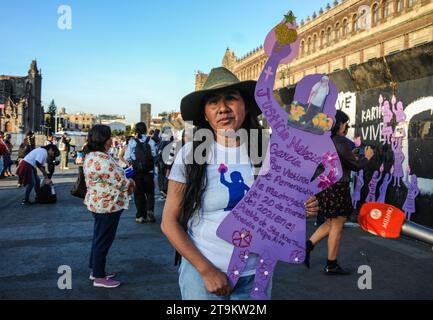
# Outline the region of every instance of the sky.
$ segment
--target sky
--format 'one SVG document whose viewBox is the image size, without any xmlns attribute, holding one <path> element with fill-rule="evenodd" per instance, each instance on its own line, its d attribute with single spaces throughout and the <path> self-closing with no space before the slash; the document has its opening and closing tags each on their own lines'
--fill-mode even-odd
<svg viewBox="0 0 433 320">
<path fill-rule="evenodd" d="M 31 60 L 36 59 L 43 76 L 42 87 L 42 101 L 46 106 L 54 99 L 57 107 L 65 107 L 68 113 L 82 112 L 125 115 L 129 124 L 140 120 L 140 103 L 151 103 L 153 115 L 165 111 L 178 111 L 182 97 L 194 90 L 195 72 L 199 70 L 208 73 L 212 68 L 220 66 L 226 47 L 232 48 L 238 58 L 261 45 L 268 32 L 280 21 L 288 10 L 292 10 L 300 21 L 333 1 L 327 0 L 169 0 L 162 1 L 134 0 L 115 1 L 111 0 L 0 0 L 0 29 L 2 33 L 0 48 L 0 75 L 26 76 Z M 64 12 L 57 13 L 62 4 L 71 8 L 71 29 L 59 29 L 58 21 L 64 22 Z"/>
</svg>

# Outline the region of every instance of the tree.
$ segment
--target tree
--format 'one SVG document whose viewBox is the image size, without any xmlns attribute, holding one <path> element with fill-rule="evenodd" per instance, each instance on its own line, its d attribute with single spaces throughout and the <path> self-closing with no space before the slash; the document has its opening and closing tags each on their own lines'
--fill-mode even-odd
<svg viewBox="0 0 433 320">
<path fill-rule="evenodd" d="M 56 115 L 57 107 L 54 100 L 52 100 L 50 104 L 48 109 L 48 113 L 52 115 L 54 117 Z"/>
<path fill-rule="evenodd" d="M 54 98 L 49 105 L 47 113 L 50 115 L 49 126 L 50 126 L 50 130 L 51 132 L 55 131 L 55 117 L 57 109 L 57 107 L 55 103 Z"/>
<path fill-rule="evenodd" d="M 116 129 L 112 131 L 112 135 L 115 136 L 120 136 L 125 134 L 125 132 L 121 130 L 116 130 Z"/>
</svg>

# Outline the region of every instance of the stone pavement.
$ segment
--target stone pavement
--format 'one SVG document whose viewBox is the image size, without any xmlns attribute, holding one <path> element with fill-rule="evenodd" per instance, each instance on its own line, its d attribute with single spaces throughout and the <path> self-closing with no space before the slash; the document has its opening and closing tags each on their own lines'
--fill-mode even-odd
<svg viewBox="0 0 433 320">
<path fill-rule="evenodd" d="M 88 259 L 93 228 L 93 220 L 80 199 L 72 197 L 69 192 L 77 174 L 76 170 L 58 171 L 54 178 L 58 200 L 56 204 L 24 207 L 20 205 L 25 189 L 16 189 L 16 178 L 0 179 L 0 299 L 145 299 L 154 300 L 181 299 L 177 283 L 177 269 L 174 265 L 174 250 L 162 233 L 159 224 L 164 203 L 158 196 L 156 203 L 157 224 L 136 224 L 134 205 L 122 215 L 117 235 L 107 260 L 108 271 L 115 271 L 123 285 L 115 289 L 94 288 L 89 280 Z M 279 263 L 275 272 L 273 286 L 273 299 L 433 299 L 433 254 L 431 246 L 405 238 L 396 240 L 380 239 L 352 226 L 345 229 L 340 257 L 342 265 L 352 268 L 354 274 L 344 277 L 326 276 L 321 272 L 326 258 L 326 242 L 320 243 L 312 254 L 312 267 L 309 271 L 303 265 L 297 266 Z M 72 268 L 72 290 L 59 290 L 57 286 L 58 268 L 63 264 Z M 360 290 L 357 283 L 360 276 L 356 271 L 360 265 L 369 265 L 372 270 L 372 290 Z M 314 229 L 313 222 L 308 221 L 309 235 Z"/>
</svg>

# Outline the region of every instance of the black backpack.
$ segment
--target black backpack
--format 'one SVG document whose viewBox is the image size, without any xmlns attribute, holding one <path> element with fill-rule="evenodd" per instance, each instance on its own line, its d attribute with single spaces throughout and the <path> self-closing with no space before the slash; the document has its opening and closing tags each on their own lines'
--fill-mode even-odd
<svg viewBox="0 0 433 320">
<path fill-rule="evenodd" d="M 141 173 L 147 173 L 153 170 L 154 170 L 154 160 L 149 143 L 150 138 L 149 137 L 144 141 L 146 142 L 141 142 L 140 140 L 136 139 L 135 158 L 136 158 L 133 162 L 133 166 L 134 172 Z"/>
<path fill-rule="evenodd" d="M 45 204 L 49 204 L 56 203 L 57 199 L 56 194 L 53 187 L 52 186 L 47 184 L 43 184 L 37 193 L 36 198 L 36 202 L 38 203 Z"/>
</svg>

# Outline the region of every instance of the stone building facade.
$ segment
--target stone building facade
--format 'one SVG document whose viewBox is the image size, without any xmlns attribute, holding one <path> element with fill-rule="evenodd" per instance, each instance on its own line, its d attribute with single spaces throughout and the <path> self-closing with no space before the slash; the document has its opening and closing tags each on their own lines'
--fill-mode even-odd
<svg viewBox="0 0 433 320">
<path fill-rule="evenodd" d="M 40 69 L 38 71 L 36 59 L 31 64 L 27 76 L 10 76 L 0 75 L 0 104 L 4 105 L 4 109 L 0 109 L 0 130 L 12 133 L 25 133 L 29 131 L 39 132 L 43 130 L 44 120 L 44 111 L 41 102 L 42 75 Z"/>
<path fill-rule="evenodd" d="M 329 5 L 301 22 L 298 31 L 301 38 L 301 46 L 299 56 L 290 64 L 279 66 L 276 89 L 289 85 L 295 84 L 306 75 L 317 73 L 330 73 L 367 62 L 372 59 L 378 58 L 433 41 L 433 0 L 342 0 L 333 2 L 333 8 Z M 223 58 L 222 65 L 232 71 L 241 80 L 256 80 L 268 59 L 261 45 L 239 59 L 228 47 Z M 208 75 L 199 71 L 196 75 L 196 89 L 201 89 Z"/>
<path fill-rule="evenodd" d="M 63 119 L 59 122 L 61 123 L 59 130 L 70 131 L 81 131 L 85 129 L 89 130 L 95 125 L 99 123 L 97 116 L 93 114 L 82 113 L 70 114 L 64 113 L 60 113 L 58 118 Z"/>
</svg>

